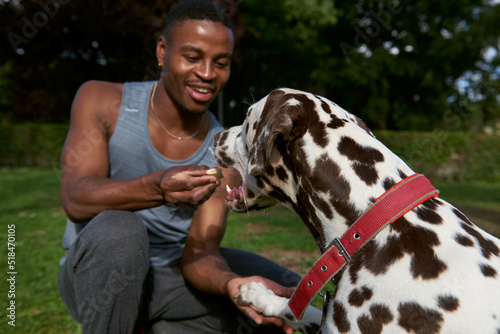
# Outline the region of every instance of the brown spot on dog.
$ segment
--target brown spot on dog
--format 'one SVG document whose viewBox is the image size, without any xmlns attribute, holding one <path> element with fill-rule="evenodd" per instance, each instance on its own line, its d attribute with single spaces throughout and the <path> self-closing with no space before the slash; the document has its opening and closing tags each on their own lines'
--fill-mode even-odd
<svg viewBox="0 0 500 334">
<path fill-rule="evenodd" d="M 327 194 L 329 197 L 328 209 L 324 210 L 331 210 L 332 205 L 336 211 L 339 214 L 348 220 L 348 224 L 352 224 L 359 217 L 360 213 L 355 209 L 353 204 L 349 200 L 351 189 L 348 181 L 344 177 L 340 176 L 340 168 L 327 154 L 323 154 L 314 162 L 314 167 L 310 173 L 309 182 L 311 188 L 307 190 L 312 194 L 321 193 Z M 323 177 L 328 174 L 328 178 Z"/>
<path fill-rule="evenodd" d="M 276 173 L 278 177 L 281 181 L 286 182 L 288 179 L 288 174 L 284 167 L 282 166 L 278 166 L 276 169 Z"/>
<path fill-rule="evenodd" d="M 383 326 L 393 321 L 394 317 L 387 306 L 382 305 L 378 304 L 370 305 L 370 316 L 364 315 L 358 318 L 357 322 L 360 329 L 361 333 L 371 334 L 375 334 L 382 333 Z"/>
<path fill-rule="evenodd" d="M 459 300 L 457 298 L 450 295 L 444 295 L 438 297 L 438 306 L 442 309 L 446 311 L 451 312 L 455 311 L 459 308 L 460 304 Z"/>
<path fill-rule="evenodd" d="M 317 210 L 313 207 L 310 201 L 309 197 L 312 192 L 309 184 L 305 186 L 309 188 L 304 188 L 304 186 L 299 187 L 297 194 L 297 203 L 293 203 L 294 210 L 304 222 L 310 231 L 314 238 L 319 248 L 323 249 L 325 242 L 324 234 L 322 229 L 321 220 L 317 214 Z M 330 208 L 327 208 L 327 204 L 323 202 L 321 205 L 325 210 L 329 211 L 332 216 L 333 214 Z M 319 205 L 319 200 L 315 199 L 318 201 L 315 205 Z"/>
<path fill-rule="evenodd" d="M 481 248 L 483 256 L 488 259 L 493 255 L 498 257 L 500 253 L 499 247 L 492 241 L 487 239 L 478 231 L 476 229 L 474 225 L 471 226 L 465 223 L 462 223 L 461 226 L 466 232 L 477 240 Z"/>
<path fill-rule="evenodd" d="M 375 138 L 375 137 L 368 127 L 362 119 L 356 116 L 354 116 L 356 124 L 358 124 L 358 126 L 367 132 L 370 136 Z"/>
<path fill-rule="evenodd" d="M 474 243 L 472 239 L 462 234 L 456 234 L 454 238 L 456 242 L 465 247 L 470 247 L 474 246 Z"/>
<path fill-rule="evenodd" d="M 249 123 L 247 122 L 244 129 L 244 133 L 247 134 L 248 134 L 249 128 Z"/>
<path fill-rule="evenodd" d="M 447 268 L 446 264 L 437 257 L 433 249 L 434 246 L 440 245 L 439 237 L 435 232 L 425 228 L 412 226 L 404 219 L 399 221 L 391 226 L 400 232 L 399 240 L 395 241 L 401 245 L 403 252 L 412 255 L 411 266 L 411 270 L 414 278 L 422 277 L 422 279 L 434 279 L 438 278 L 440 273 L 444 272 Z"/>
<path fill-rule="evenodd" d="M 390 266 L 407 254 L 411 255 L 411 271 L 414 278 L 431 279 L 437 278 L 441 272 L 445 271 L 447 267 L 445 263 L 438 259 L 432 247 L 440 244 L 439 239 L 436 233 L 430 230 L 420 227 L 411 225 L 403 216 L 389 227 L 399 233 L 394 233 L 389 236 L 385 244 L 379 244 L 374 241 L 369 242 L 362 247 L 353 257 L 349 269 L 352 284 L 355 284 L 357 279 L 357 271 L 364 267 L 376 275 L 382 274 L 386 272 Z"/>
<path fill-rule="evenodd" d="M 263 179 L 265 179 L 265 177 L 261 176 L 256 176 L 256 184 L 258 188 L 262 188 L 261 189 L 265 187 L 265 185 Z"/>
<path fill-rule="evenodd" d="M 342 137 L 338 145 L 339 152 L 353 162 L 352 166 L 358 176 L 362 180 L 368 185 L 374 184 L 378 179 L 378 175 L 374 166 L 378 162 L 384 162 L 384 157 L 382 153 L 376 149 L 362 146 L 353 139 L 349 137 Z"/>
<path fill-rule="evenodd" d="M 389 178 L 385 178 L 383 182 L 383 186 L 386 191 L 387 191 L 395 185 L 397 183 L 393 180 L 395 179 Z"/>
<path fill-rule="evenodd" d="M 373 295 L 373 291 L 367 287 L 365 286 L 364 286 L 359 289 L 354 289 L 349 295 L 348 300 L 350 305 L 357 307 L 359 307 L 363 305 L 365 301 L 368 301 Z"/>
<path fill-rule="evenodd" d="M 364 164 L 360 163 L 353 163 L 352 166 L 355 172 L 360 178 L 363 181 L 368 185 L 372 185 L 375 184 L 378 179 L 378 174 L 374 166 Z"/>
<path fill-rule="evenodd" d="M 343 127 L 346 123 L 345 121 L 339 118 L 335 115 L 332 115 L 330 122 L 327 125 L 328 128 L 335 129 Z"/>
<path fill-rule="evenodd" d="M 273 177 L 275 174 L 275 170 L 273 166 L 269 166 L 265 171 L 265 175 L 266 173 L 269 177 Z"/>
<path fill-rule="evenodd" d="M 456 216 L 462 221 L 468 225 L 471 226 L 475 225 L 462 213 L 462 212 L 455 208 L 454 207 L 453 211 Z"/>
<path fill-rule="evenodd" d="M 481 272 L 482 272 L 485 277 L 490 277 L 495 278 L 497 275 L 497 271 L 493 268 L 490 266 L 486 264 L 481 264 L 480 267 Z"/>
<path fill-rule="evenodd" d="M 402 171 L 398 169 L 399 176 L 403 179 L 407 178 L 408 176 Z"/>
<path fill-rule="evenodd" d="M 333 307 L 334 318 L 334 322 L 339 332 L 344 333 L 350 331 L 351 327 L 349 320 L 347 318 L 347 313 L 343 305 L 335 300 Z"/>
<path fill-rule="evenodd" d="M 230 158 L 225 151 L 220 151 L 218 154 L 218 161 L 221 166 L 227 168 L 234 166 L 235 162 L 234 160 Z"/>
<path fill-rule="evenodd" d="M 373 165 L 378 162 L 384 162 L 384 157 L 382 153 L 376 149 L 371 147 L 366 147 L 362 146 L 352 138 L 343 136 L 338 145 L 338 149 L 341 154 L 349 158 L 349 160 L 365 164 Z"/>
<path fill-rule="evenodd" d="M 351 284 L 355 285 L 357 283 L 358 277 L 358 272 L 363 268 L 364 262 L 364 258 L 363 254 L 372 250 L 376 247 L 372 244 L 375 244 L 374 240 L 370 240 L 352 256 L 352 259 L 348 267 L 348 271 L 351 283 Z"/>
<path fill-rule="evenodd" d="M 322 101 L 322 106 L 323 110 L 329 114 L 332 114 L 332 112 L 328 103 L 329 101 L 332 105 L 337 106 L 337 104 L 332 101 L 326 100 L 323 96 L 313 95 L 317 98 Z"/>
<path fill-rule="evenodd" d="M 420 205 L 415 209 L 417 216 L 422 220 L 435 225 L 443 223 L 443 218 L 436 212 L 440 202 L 433 198 L 426 201 Z"/>
<path fill-rule="evenodd" d="M 229 131 L 223 131 L 216 137 L 220 147 L 222 145 L 226 142 L 229 135 Z M 225 150 L 228 148 L 226 147 L 221 148 L 224 150 Z"/>
<path fill-rule="evenodd" d="M 316 109 L 316 105 L 308 96 L 300 94 L 288 94 L 286 95 L 301 102 L 301 108 L 306 111 L 307 119 L 307 125 L 308 133 L 312 136 L 314 143 L 324 149 L 328 144 L 329 140 L 326 131 L 326 124 L 320 120 L 320 110 Z"/>
<path fill-rule="evenodd" d="M 441 324 L 443 321 L 443 317 L 441 313 L 435 310 L 425 308 L 413 302 L 407 302 L 405 303 L 401 303 L 398 308 L 399 314 L 398 324 L 405 329 L 408 333 L 423 334 L 436 334 L 440 332 Z"/>
</svg>

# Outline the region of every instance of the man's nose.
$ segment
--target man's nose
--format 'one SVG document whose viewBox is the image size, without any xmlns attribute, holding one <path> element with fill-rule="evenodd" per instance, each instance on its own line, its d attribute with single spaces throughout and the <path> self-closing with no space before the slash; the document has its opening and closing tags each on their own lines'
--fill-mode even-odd
<svg viewBox="0 0 500 334">
<path fill-rule="evenodd" d="M 199 64 L 199 65 L 196 69 L 196 75 L 205 81 L 211 81 L 215 79 L 217 75 L 213 65 L 210 61 L 206 61 Z"/>
</svg>

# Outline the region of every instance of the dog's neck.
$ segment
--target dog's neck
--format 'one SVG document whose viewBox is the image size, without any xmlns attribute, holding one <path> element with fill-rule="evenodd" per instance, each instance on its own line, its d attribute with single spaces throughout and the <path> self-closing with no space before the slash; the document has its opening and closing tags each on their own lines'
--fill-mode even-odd
<svg viewBox="0 0 500 334">
<path fill-rule="evenodd" d="M 315 166 L 309 174 L 307 178 L 301 179 L 297 185 L 297 189 L 306 189 L 302 193 L 309 193 L 308 203 L 312 203 L 313 210 L 308 206 L 292 204 L 290 208 L 296 212 L 308 226 L 318 245 L 323 251 L 334 237 L 340 237 L 375 201 L 381 195 L 391 187 L 406 177 L 412 175 L 413 171 L 398 157 L 378 141 L 374 142 L 381 144 L 376 147 L 359 146 L 353 145 L 353 151 L 336 152 L 327 156 L 315 156 L 313 151 L 304 152 L 306 161 L 313 161 Z M 368 154 L 376 157 L 379 153 L 384 158 L 371 164 L 356 160 L 357 156 L 363 159 Z M 338 148 L 342 151 L 342 145 L 350 145 L 339 140 Z M 304 203 L 304 199 L 300 199 L 297 203 Z M 342 155 L 345 159 L 339 159 Z M 349 168 L 344 167 L 348 164 Z"/>
</svg>

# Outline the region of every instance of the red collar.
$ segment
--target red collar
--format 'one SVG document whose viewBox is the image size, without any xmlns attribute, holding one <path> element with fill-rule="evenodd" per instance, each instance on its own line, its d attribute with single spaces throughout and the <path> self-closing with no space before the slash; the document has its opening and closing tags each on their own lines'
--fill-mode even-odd
<svg viewBox="0 0 500 334">
<path fill-rule="evenodd" d="M 392 223 L 417 206 L 429 199 L 438 196 L 439 191 L 434 188 L 426 177 L 420 174 L 415 174 L 406 178 L 392 187 L 376 200 L 374 204 L 345 232 L 341 238 L 335 238 L 324 253 L 316 262 L 299 284 L 288 304 L 297 319 L 301 319 L 304 311 L 319 291 L 325 286 L 327 282 L 345 266 L 353 254 L 388 224 Z"/>
</svg>

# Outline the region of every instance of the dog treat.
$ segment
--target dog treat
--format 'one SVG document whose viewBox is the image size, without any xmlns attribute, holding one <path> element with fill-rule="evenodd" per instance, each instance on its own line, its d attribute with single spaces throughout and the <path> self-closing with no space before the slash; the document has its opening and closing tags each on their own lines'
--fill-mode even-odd
<svg viewBox="0 0 500 334">
<path fill-rule="evenodd" d="M 210 168 L 212 169 L 208 169 L 206 172 L 207 175 L 213 175 L 217 177 L 219 179 L 223 178 L 223 174 L 221 169 L 217 168 Z"/>
</svg>

